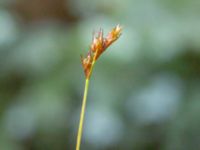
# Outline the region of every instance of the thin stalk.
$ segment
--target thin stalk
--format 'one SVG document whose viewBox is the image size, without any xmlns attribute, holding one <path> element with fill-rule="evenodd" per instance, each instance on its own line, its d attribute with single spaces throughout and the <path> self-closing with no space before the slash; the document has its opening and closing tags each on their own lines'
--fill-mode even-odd
<svg viewBox="0 0 200 150">
<path fill-rule="evenodd" d="M 85 112 L 87 97 L 89 84 L 89 79 L 86 79 L 85 83 L 84 94 L 83 98 L 81 111 L 80 116 L 79 126 L 78 130 L 77 141 L 76 146 L 76 150 L 80 150 L 80 147 L 82 135 L 83 124 L 84 120 Z"/>
<path fill-rule="evenodd" d="M 76 146 L 76 150 L 80 150 L 80 149 L 82 134 L 84 119 L 86 106 L 87 98 L 88 91 L 90 78 L 91 77 L 87 78 L 86 77 L 85 83 L 84 94 L 83 98 L 81 111 L 80 116 L 79 126 L 78 130 L 77 141 Z M 92 71 L 94 67 L 95 63 L 95 61 L 93 61 L 92 64 L 90 72 L 90 76 L 92 73 Z"/>
</svg>

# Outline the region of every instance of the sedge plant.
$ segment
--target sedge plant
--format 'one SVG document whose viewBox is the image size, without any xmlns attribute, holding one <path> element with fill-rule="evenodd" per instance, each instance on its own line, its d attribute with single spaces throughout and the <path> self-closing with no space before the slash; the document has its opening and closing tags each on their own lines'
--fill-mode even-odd
<svg viewBox="0 0 200 150">
<path fill-rule="evenodd" d="M 83 98 L 80 116 L 79 126 L 78 130 L 76 146 L 76 150 L 80 150 L 81 141 L 82 135 L 83 125 L 85 113 L 86 104 L 88 91 L 90 79 L 92 72 L 96 62 L 103 52 L 114 42 L 120 37 L 122 29 L 120 25 L 118 25 L 112 29 L 108 34 L 106 37 L 104 37 L 102 28 L 101 30 L 97 33 L 93 35 L 93 39 L 88 53 L 87 53 L 86 57 L 81 56 L 81 61 L 85 76 L 85 85 Z"/>
</svg>

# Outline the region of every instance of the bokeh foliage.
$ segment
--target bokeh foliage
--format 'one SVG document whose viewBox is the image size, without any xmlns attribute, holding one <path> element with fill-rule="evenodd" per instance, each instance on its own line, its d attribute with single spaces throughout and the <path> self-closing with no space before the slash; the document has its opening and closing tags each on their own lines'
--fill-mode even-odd
<svg viewBox="0 0 200 150">
<path fill-rule="evenodd" d="M 80 61 L 80 54 L 86 54 L 92 38 L 92 30 L 98 30 L 101 26 L 107 32 L 118 23 L 122 24 L 124 28 L 123 34 L 117 43 L 107 50 L 97 64 L 92 76 L 85 121 L 82 148 L 84 150 L 190 150 L 200 149 L 200 116 L 200 22 L 199 18 L 200 8 L 200 0 L 151 0 L 147 1 L 143 0 L 83 0 L 41 0 L 1 0 L 0 5 L 0 135 L 0 150 L 48 150 L 75 149 L 76 136 L 84 83 L 84 76 Z"/>
</svg>

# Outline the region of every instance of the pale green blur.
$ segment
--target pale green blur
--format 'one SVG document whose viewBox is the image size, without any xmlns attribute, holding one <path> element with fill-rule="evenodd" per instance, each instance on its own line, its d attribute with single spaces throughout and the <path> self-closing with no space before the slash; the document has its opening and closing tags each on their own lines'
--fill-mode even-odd
<svg viewBox="0 0 200 150">
<path fill-rule="evenodd" d="M 108 49 L 97 62 L 90 82 L 81 150 L 200 150 L 200 29 L 200 0 L 194 0 L 85 0 L 1 0 L 0 5 L 0 150 L 75 150 L 76 138 L 84 85 L 84 76 L 79 55 L 87 53 L 92 39 L 93 32 L 103 28 L 105 34 L 117 24 L 123 25 L 123 32 L 119 40 Z"/>
</svg>

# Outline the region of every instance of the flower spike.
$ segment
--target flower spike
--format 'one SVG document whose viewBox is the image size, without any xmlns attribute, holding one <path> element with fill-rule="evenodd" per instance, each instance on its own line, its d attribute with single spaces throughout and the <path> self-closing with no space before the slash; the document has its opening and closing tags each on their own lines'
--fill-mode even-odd
<svg viewBox="0 0 200 150">
<path fill-rule="evenodd" d="M 104 31 L 100 28 L 99 32 L 95 34 L 94 32 L 93 36 L 92 43 L 91 42 L 90 49 L 87 56 L 84 59 L 81 55 L 81 59 L 85 75 L 87 79 L 89 79 L 92 72 L 93 65 L 94 65 L 96 61 L 107 48 L 120 37 L 122 31 L 122 27 L 119 25 L 118 25 L 112 29 L 104 39 L 103 32 Z"/>
<path fill-rule="evenodd" d="M 80 149 L 82 134 L 84 120 L 86 105 L 87 98 L 89 83 L 91 74 L 94 67 L 95 63 L 104 51 L 115 41 L 120 37 L 122 29 L 121 26 L 117 25 L 116 27 L 111 30 L 105 38 L 104 38 L 102 29 L 100 29 L 98 33 L 94 34 L 96 33 L 93 34 L 92 43 L 91 43 L 89 51 L 86 57 L 81 56 L 81 60 L 83 68 L 85 75 L 85 85 L 83 99 L 81 109 L 79 125 L 77 136 L 76 149 L 76 150 L 80 150 Z"/>
</svg>

